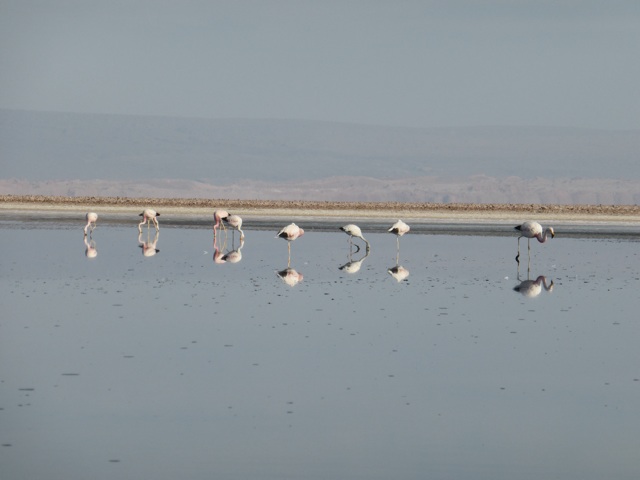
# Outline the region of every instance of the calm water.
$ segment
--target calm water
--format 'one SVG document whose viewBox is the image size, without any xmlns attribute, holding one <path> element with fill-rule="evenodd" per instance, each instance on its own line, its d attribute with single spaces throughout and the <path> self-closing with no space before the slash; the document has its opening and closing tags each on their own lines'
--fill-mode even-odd
<svg viewBox="0 0 640 480">
<path fill-rule="evenodd" d="M 210 228 L 163 225 L 151 257 L 143 256 L 135 226 L 99 224 L 92 237 L 97 256 L 88 259 L 79 223 L 65 220 L 40 224 L 0 221 L 0 473 L 3 479 L 389 479 L 640 479 L 638 406 L 640 402 L 640 259 L 638 235 L 586 238 L 561 233 L 544 245 L 533 243 L 529 273 L 524 246 L 519 278 L 543 281 L 520 284 L 515 261 L 516 237 L 510 234 L 466 235 L 463 228 L 431 234 L 413 232 L 401 239 L 399 262 L 409 274 L 399 282 L 387 271 L 396 266 L 396 238 L 371 225 L 365 232 L 372 249 L 363 261 L 340 270 L 341 265 L 364 258 L 364 248 L 350 256 L 346 234 L 312 226 L 291 247 L 291 269 L 287 283 L 276 273 L 287 269 L 287 242 L 273 237 L 281 225 L 247 226 L 240 262 L 216 264 Z M 144 232 L 140 241 L 152 243 L 155 232 Z"/>
</svg>

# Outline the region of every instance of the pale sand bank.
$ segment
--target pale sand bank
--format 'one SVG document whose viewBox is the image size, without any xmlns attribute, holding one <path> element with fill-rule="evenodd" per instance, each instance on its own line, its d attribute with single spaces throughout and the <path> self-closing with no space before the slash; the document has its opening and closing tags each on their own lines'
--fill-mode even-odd
<svg viewBox="0 0 640 480">
<path fill-rule="evenodd" d="M 71 216 L 92 210 L 106 215 L 119 216 L 137 215 L 144 208 L 153 208 L 161 212 L 163 216 L 172 216 L 188 218 L 209 217 L 216 208 L 221 208 L 249 218 L 284 218 L 288 219 L 305 218 L 366 219 L 373 222 L 398 218 L 428 222 L 467 223 L 515 223 L 527 219 L 568 223 L 593 224 L 606 223 L 625 225 L 640 224 L 640 205 L 554 205 L 524 204 L 448 204 L 368 202 L 364 203 L 351 202 L 277 201 L 256 200 L 143 198 L 127 197 L 61 197 L 0 195 L 0 212 L 23 212 L 31 216 L 39 212 L 47 216 Z"/>
</svg>

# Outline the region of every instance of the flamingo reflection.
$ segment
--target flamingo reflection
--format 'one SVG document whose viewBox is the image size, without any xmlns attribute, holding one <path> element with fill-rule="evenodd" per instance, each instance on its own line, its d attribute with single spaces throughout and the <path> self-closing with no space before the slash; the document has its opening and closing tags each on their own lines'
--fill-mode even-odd
<svg viewBox="0 0 640 480">
<path fill-rule="evenodd" d="M 285 269 L 280 271 L 276 271 L 276 273 L 281 280 L 286 284 L 291 287 L 293 287 L 303 280 L 303 275 L 294 269 L 288 267 Z"/>
<path fill-rule="evenodd" d="M 89 239 L 85 234 L 84 238 L 85 250 L 85 256 L 90 259 L 92 259 L 96 257 L 98 253 L 96 247 L 95 241 L 89 237 Z"/>
<path fill-rule="evenodd" d="M 222 256 L 221 259 L 222 262 L 228 262 L 233 264 L 242 261 L 242 253 L 241 251 L 244 246 L 244 241 L 242 236 L 239 247 L 235 249 L 230 251 Z"/>
<path fill-rule="evenodd" d="M 551 280 L 547 285 L 547 279 L 544 275 L 540 275 L 534 280 L 530 280 L 528 279 L 523 281 L 518 285 L 513 288 L 513 290 L 528 298 L 535 298 L 541 293 L 543 288 L 548 292 L 553 292 L 554 282 Z"/>
<path fill-rule="evenodd" d="M 406 268 L 400 265 L 397 265 L 393 267 L 388 269 L 387 272 L 398 282 L 400 282 L 408 278 L 408 277 L 410 273 Z"/>
<path fill-rule="evenodd" d="M 304 230 L 296 225 L 295 223 L 291 223 L 281 229 L 278 233 L 275 238 L 282 238 L 288 241 L 288 267 L 290 267 L 291 259 L 291 242 L 302 236 L 304 234 Z"/>
<path fill-rule="evenodd" d="M 150 257 L 155 255 L 161 251 L 157 249 L 157 243 L 159 239 L 159 231 L 156 231 L 155 237 L 154 237 L 153 241 L 149 241 L 149 233 L 147 233 L 147 240 L 145 243 L 142 239 L 142 232 L 139 233 L 138 240 L 139 246 L 142 250 L 142 254 L 146 257 Z"/>
<path fill-rule="evenodd" d="M 370 254 L 370 250 L 366 248 L 366 253 L 362 258 L 355 260 L 352 259 L 352 253 L 350 250 L 349 257 L 349 261 L 345 264 L 339 267 L 339 269 L 349 274 L 353 274 L 359 271 L 364 261 Z M 356 253 L 360 250 L 358 250 L 354 253 Z"/>
</svg>

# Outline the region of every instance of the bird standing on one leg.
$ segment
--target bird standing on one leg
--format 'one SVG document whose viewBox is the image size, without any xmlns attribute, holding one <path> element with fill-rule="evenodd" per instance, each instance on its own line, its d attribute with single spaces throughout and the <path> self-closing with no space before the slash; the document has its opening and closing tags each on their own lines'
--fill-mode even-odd
<svg viewBox="0 0 640 480">
<path fill-rule="evenodd" d="M 390 227 L 387 231 L 396 235 L 397 243 L 397 248 L 399 251 L 399 238 L 410 231 L 410 227 L 406 223 L 399 219 L 395 224 Z"/>
<path fill-rule="evenodd" d="M 520 253 L 520 249 L 519 244 L 520 238 L 525 237 L 528 239 L 528 252 L 530 256 L 530 238 L 536 238 L 541 243 L 546 242 L 548 234 L 550 234 L 552 238 L 556 236 L 553 227 L 548 227 L 543 230 L 543 227 L 538 222 L 532 221 L 527 221 L 513 228 L 521 232 L 521 234 L 518 238 L 518 252 L 515 260 L 519 263 Z"/>
<path fill-rule="evenodd" d="M 278 233 L 275 238 L 282 238 L 288 241 L 288 252 L 289 254 L 288 267 L 290 266 L 291 246 L 291 242 L 302 236 L 304 234 L 304 230 L 296 225 L 295 223 L 291 223 L 281 229 Z"/>
</svg>

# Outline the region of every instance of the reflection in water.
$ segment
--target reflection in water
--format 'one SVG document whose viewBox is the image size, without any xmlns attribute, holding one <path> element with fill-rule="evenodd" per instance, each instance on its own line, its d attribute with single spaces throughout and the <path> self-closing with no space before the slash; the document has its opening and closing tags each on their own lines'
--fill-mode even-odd
<svg viewBox="0 0 640 480">
<path fill-rule="evenodd" d="M 142 231 L 142 226 L 146 223 L 148 228 L 150 226 L 150 222 L 154 224 L 156 231 L 159 231 L 159 226 L 157 218 L 161 214 L 152 209 L 145 209 L 139 216 L 143 217 L 142 221 L 141 221 L 138 226 L 140 234 Z"/>
<path fill-rule="evenodd" d="M 393 267 L 388 269 L 387 272 L 398 282 L 400 282 L 404 280 L 409 276 L 409 271 L 401 265 L 397 265 Z"/>
<path fill-rule="evenodd" d="M 241 251 L 244 246 L 244 239 L 243 241 L 244 236 L 242 234 L 239 247 L 235 249 L 230 251 L 222 256 L 220 264 L 226 262 L 233 263 L 239 263 L 242 259 L 242 255 Z"/>
<path fill-rule="evenodd" d="M 88 238 L 85 234 L 84 239 L 85 251 L 85 255 L 86 257 L 91 259 L 96 257 L 98 253 L 96 247 L 95 241 L 90 237 Z"/>
<path fill-rule="evenodd" d="M 294 269 L 288 267 L 288 268 L 280 271 L 276 271 L 276 273 L 284 283 L 292 287 L 293 287 L 303 280 L 303 275 Z"/>
<path fill-rule="evenodd" d="M 98 214 L 94 212 L 88 212 L 85 217 L 87 222 L 86 226 L 84 228 L 84 234 L 86 237 L 87 233 L 87 228 L 91 228 L 91 234 L 96 227 L 96 222 L 98 218 Z"/>
<path fill-rule="evenodd" d="M 545 276 L 541 275 L 534 280 L 530 280 L 528 279 L 523 281 L 518 285 L 513 288 L 513 290 L 528 298 L 533 298 L 538 296 L 541 292 L 544 286 L 544 290 L 548 292 L 553 292 L 554 282 L 551 280 L 547 285 L 547 280 Z"/>
<path fill-rule="evenodd" d="M 358 253 L 360 249 L 359 246 L 357 251 L 355 252 L 350 251 L 349 256 L 349 261 L 345 264 L 339 267 L 339 270 L 345 271 L 346 273 L 353 274 L 359 271 L 364 261 L 370 254 L 370 249 L 366 249 L 365 254 L 362 258 L 353 261 L 352 257 L 353 253 Z"/>
<path fill-rule="evenodd" d="M 149 241 L 149 232 L 147 232 L 147 241 L 143 243 L 142 236 L 141 232 L 138 237 L 138 241 L 139 245 L 142 250 L 143 256 L 150 257 L 156 255 L 159 251 L 157 248 L 157 243 L 159 239 L 159 230 L 157 230 L 153 241 Z"/>
<path fill-rule="evenodd" d="M 295 223 L 291 223 L 280 230 L 277 234 L 275 238 L 282 238 L 288 241 L 288 267 L 290 267 L 291 259 L 291 242 L 302 236 L 304 234 L 304 230 L 296 225 Z"/>
</svg>

